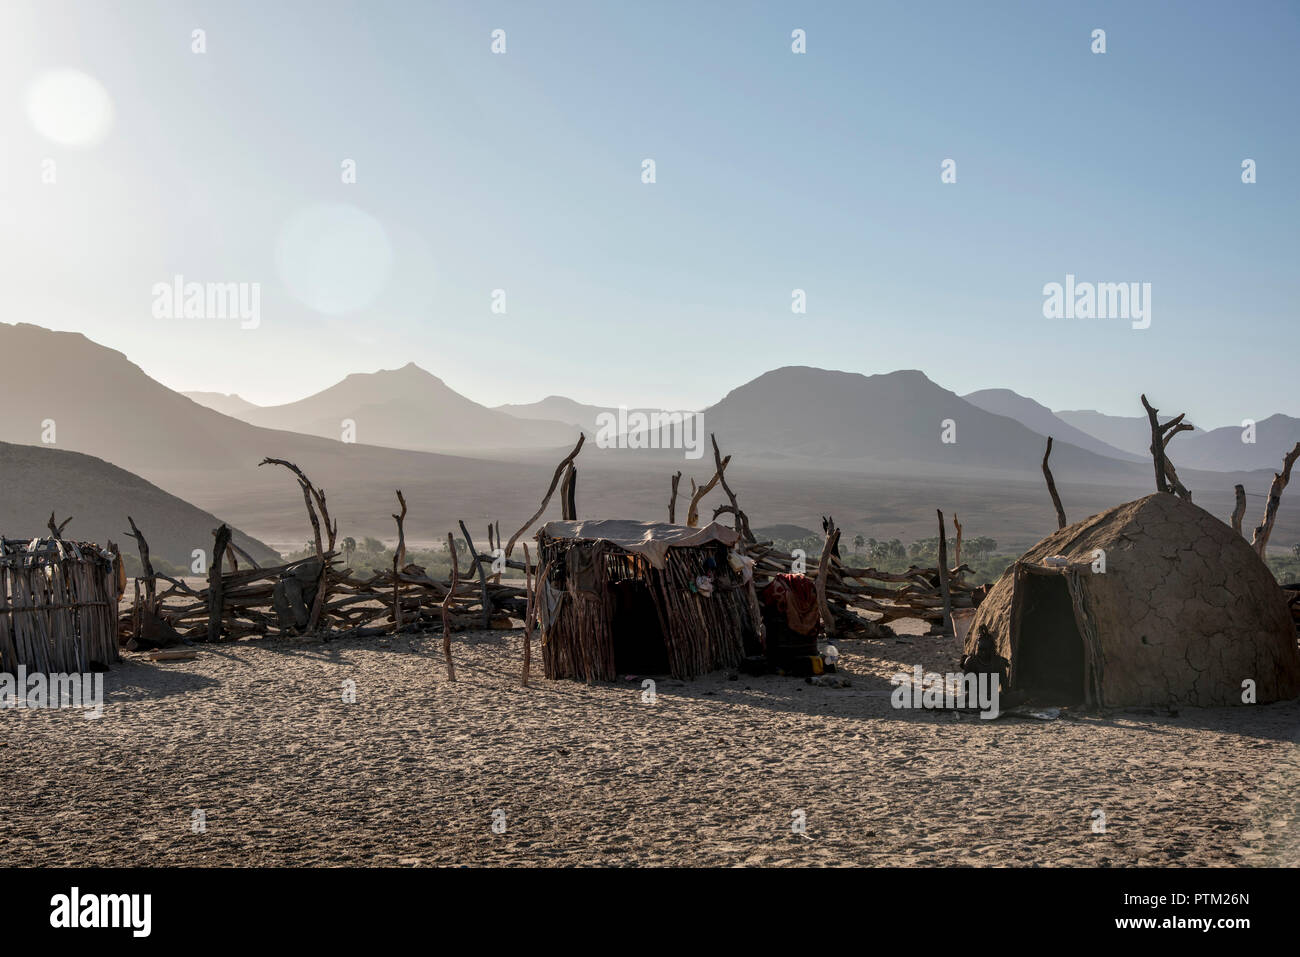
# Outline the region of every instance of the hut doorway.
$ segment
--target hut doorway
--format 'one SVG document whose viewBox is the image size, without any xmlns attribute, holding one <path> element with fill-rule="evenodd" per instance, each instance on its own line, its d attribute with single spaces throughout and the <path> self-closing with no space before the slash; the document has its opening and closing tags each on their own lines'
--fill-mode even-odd
<svg viewBox="0 0 1300 957">
<path fill-rule="evenodd" d="M 656 605 L 647 581 L 642 578 L 627 578 L 609 583 L 613 605 L 612 627 L 615 668 L 619 674 L 668 674 L 670 670 L 667 648 Z"/>
<path fill-rule="evenodd" d="M 1084 702 L 1086 681 L 1085 652 L 1066 578 L 1059 574 L 1024 574 L 1021 585 L 1023 591 L 1017 635 L 1013 680 L 1015 690 L 1037 703 L 1055 705 L 1076 705 Z"/>
</svg>

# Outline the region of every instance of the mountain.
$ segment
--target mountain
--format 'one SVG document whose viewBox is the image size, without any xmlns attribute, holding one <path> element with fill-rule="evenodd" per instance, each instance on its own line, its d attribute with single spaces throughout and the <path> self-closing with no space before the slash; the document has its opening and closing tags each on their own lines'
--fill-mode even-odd
<svg viewBox="0 0 1300 957">
<path fill-rule="evenodd" d="M 1170 454 L 1176 466 L 1211 470 L 1232 471 L 1263 469 L 1279 471 L 1285 454 L 1293 449 L 1300 438 L 1300 419 L 1280 414 L 1276 414 L 1255 423 L 1253 442 L 1244 442 L 1245 430 L 1238 426 L 1229 426 L 1202 432 L 1184 433 L 1173 439 L 1169 446 Z"/>
<path fill-rule="evenodd" d="M 598 434 L 598 417 L 606 413 L 616 417 L 620 415 L 620 408 L 616 406 L 606 407 L 584 404 L 562 396 L 552 395 L 538 402 L 526 404 L 509 404 L 497 406 L 497 410 L 518 418 L 528 420 L 548 419 L 563 422 L 585 431 L 590 437 Z M 638 413 L 648 414 L 665 410 L 642 408 L 628 408 L 628 416 Z M 637 420 L 633 419 L 629 424 L 631 431 L 637 431 Z"/>
<path fill-rule="evenodd" d="M 135 542 L 129 535 L 128 514 L 132 517 L 150 545 L 151 555 L 178 567 L 189 568 L 195 548 L 211 550 L 214 532 L 221 520 L 129 472 L 94 457 L 65 450 L 0 442 L 0 486 L 5 490 L 0 499 L 0 532 L 7 537 L 23 539 L 48 536 L 47 519 L 53 510 L 59 523 L 72 517 L 63 535 L 70 540 L 96 542 L 103 545 L 112 538 L 126 555 L 137 555 Z M 261 542 L 235 528 L 233 542 L 262 564 L 278 561 L 278 555 Z"/>
<path fill-rule="evenodd" d="M 1096 438 L 1085 431 L 1065 421 L 1040 403 L 1007 389 L 986 389 L 967 394 L 962 398 L 988 412 L 1014 419 L 1041 436 L 1052 436 L 1055 442 L 1066 442 L 1099 455 L 1130 461 L 1145 461 L 1143 455 L 1120 449 Z"/>
<path fill-rule="evenodd" d="M 236 414 L 253 425 L 339 439 L 343 433 L 345 420 L 355 424 L 355 441 L 395 448 L 434 451 L 558 447 L 576 442 L 577 429 L 563 421 L 541 420 L 527 421 L 481 405 L 450 389 L 443 381 L 411 362 L 399 369 L 353 374 L 321 392 L 295 402 L 271 407 L 257 407 Z"/>
<path fill-rule="evenodd" d="M 584 404 L 563 396 L 551 395 L 537 402 L 524 404 L 506 404 L 495 407 L 496 410 L 520 419 L 531 420 L 550 420 L 562 422 L 579 428 L 593 434 L 597 417 L 600 413 L 611 410 L 604 407 Z"/>
<path fill-rule="evenodd" d="M 1169 445 L 1170 455 L 1178 469 L 1189 468 L 1211 471 L 1238 472 L 1265 469 L 1276 471 L 1280 469 L 1283 457 L 1300 439 L 1300 419 L 1280 414 L 1275 414 L 1256 422 L 1253 442 L 1243 442 L 1244 427 L 1232 426 L 1180 433 Z M 1101 440 L 1115 444 L 1122 449 L 1149 455 L 1150 427 L 1147 417 L 1127 417 L 1109 416 L 1093 411 L 1058 411 L 1058 417 Z"/>
<path fill-rule="evenodd" d="M 673 472 L 682 471 L 678 516 L 684 514 L 691 478 L 704 484 L 714 472 L 707 433 L 714 430 L 724 453 L 736 456 L 726 474 L 755 527 L 786 523 L 817 529 L 824 514 L 833 514 L 852 534 L 904 538 L 932 535 L 935 507 L 958 511 L 969 533 L 1030 545 L 1056 525 L 1038 470 L 1044 440 L 1018 422 L 980 410 L 913 371 L 871 377 L 812 369 L 776 370 L 740 387 L 704 413 L 701 458 L 687 458 L 680 449 L 598 448 L 588 439 L 577 462 L 579 516 L 664 520 Z M 402 489 L 409 506 L 404 530 L 411 546 L 442 541 L 462 518 L 483 547 L 487 521 L 498 521 L 507 539 L 537 509 L 563 451 L 540 449 L 461 456 L 387 448 L 261 428 L 204 407 L 153 380 L 124 356 L 78 334 L 0 323 L 0 354 L 6 358 L 5 403 L 0 404 L 0 439 L 41 451 L 81 452 L 107 461 L 282 550 L 300 549 L 311 533 L 298 486 L 285 469 L 257 466 L 265 455 L 296 462 L 326 493 L 340 536 L 394 538 L 395 489 Z M 1150 464 L 1119 462 L 1061 443 L 1051 459 L 1068 515 L 1074 519 L 1151 491 Z M 68 534 L 95 539 L 102 532 L 81 523 L 90 515 L 59 483 L 85 460 L 47 456 L 34 478 L 26 479 L 24 506 L 0 530 L 11 535 L 39 534 L 50 511 L 76 516 Z M 1240 475 L 1198 472 L 1174 458 L 1198 503 L 1227 519 L 1236 481 L 1262 494 L 1271 473 Z M 1281 549 L 1300 539 L 1300 496 L 1285 495 L 1274 538 Z M 208 540 L 216 519 L 205 518 L 171 545 L 184 553 Z M 102 533 L 120 543 L 125 511 L 113 505 Z M 936 448 L 943 418 L 955 420 L 957 444 Z M 157 536 L 133 505 L 146 494 L 137 488 L 124 498 L 152 542 Z M 727 498 L 715 488 L 700 505 L 705 519 Z M 559 517 L 558 497 L 553 497 L 543 519 Z M 1252 500 L 1248 521 L 1256 520 L 1258 501 Z"/>
<path fill-rule="evenodd" d="M 254 403 L 249 402 L 236 394 L 226 394 L 215 392 L 188 391 L 181 394 L 206 407 L 225 414 L 238 417 L 242 413 L 258 408 Z"/>
<path fill-rule="evenodd" d="M 764 374 L 733 391 L 704 413 L 705 430 L 716 433 L 726 450 L 764 456 L 769 461 L 804 467 L 850 467 L 867 472 L 967 474 L 990 477 L 998 473 L 1031 475 L 1039 470 L 1045 443 L 1041 436 L 1013 419 L 985 411 L 931 381 L 920 371 L 909 370 L 871 376 L 803 367 L 785 367 Z M 1054 445 L 1052 464 L 1058 480 L 1124 482 L 1137 477 L 1144 466 L 1136 462 L 1119 461 L 1063 442 Z"/>
<path fill-rule="evenodd" d="M 1060 419 L 1100 441 L 1134 455 L 1150 456 L 1151 432 L 1148 418 L 1144 416 L 1118 416 L 1108 415 L 1092 410 L 1058 410 L 1054 414 Z M 1182 433 L 1175 441 L 1179 443 L 1195 433 Z"/>
<path fill-rule="evenodd" d="M 0 323 L 0 354 L 6 358 L 5 402 L 0 404 L 0 442 L 78 452 L 105 460 L 191 503 L 216 513 L 274 543 L 299 548 L 310 534 L 299 489 L 285 469 L 257 466 L 265 456 L 296 462 L 326 492 L 341 535 L 386 534 L 393 528 L 394 489 L 402 488 L 412 506 L 406 534 L 439 539 L 460 519 L 506 518 L 535 509 L 561 453 L 539 452 L 532 462 L 490 461 L 373 446 L 262 428 L 209 409 L 155 381 L 124 356 L 77 333 L 56 332 L 33 325 Z M 60 500 L 41 502 L 42 514 L 76 512 Z M 577 437 L 566 428 L 564 445 L 571 446 Z M 49 481 L 57 481 L 53 458 Z"/>
</svg>

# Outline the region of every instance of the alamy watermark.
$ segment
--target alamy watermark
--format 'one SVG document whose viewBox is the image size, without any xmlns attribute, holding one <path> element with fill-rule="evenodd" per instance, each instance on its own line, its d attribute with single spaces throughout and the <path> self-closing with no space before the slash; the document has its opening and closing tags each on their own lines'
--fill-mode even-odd
<svg viewBox="0 0 1300 957">
<path fill-rule="evenodd" d="M 152 286 L 152 316 L 159 319 L 239 319 L 241 329 L 256 329 L 260 324 L 260 282 L 204 282 L 186 281 L 182 275 L 176 274 L 170 283 L 160 281 Z"/>
<path fill-rule="evenodd" d="M 1147 329 L 1151 322 L 1151 283 L 1126 282 L 1108 283 L 1076 282 L 1074 274 L 1067 274 L 1064 284 L 1053 282 L 1045 284 L 1042 291 L 1044 297 L 1043 316 L 1050 319 L 1114 319 L 1131 320 L 1133 329 Z"/>
<path fill-rule="evenodd" d="M 891 683 L 896 686 L 891 698 L 892 706 L 899 709 L 911 708 L 935 710 L 978 707 L 981 719 L 992 720 L 999 716 L 1000 674 L 987 672 L 941 673 L 924 673 L 921 664 L 916 664 L 911 675 L 901 672 L 891 677 Z"/>
<path fill-rule="evenodd" d="M 19 664 L 15 674 L 0 672 L 0 709 L 79 709 L 87 711 L 84 717 L 91 719 L 102 717 L 104 710 L 103 673 L 28 673 L 26 665 Z"/>
<path fill-rule="evenodd" d="M 703 454 L 703 414 L 698 412 L 630 411 L 627 406 L 619 406 L 617 413 L 609 411 L 598 413 L 596 417 L 596 443 L 599 448 L 640 449 L 684 449 L 686 459 L 700 459 Z"/>
</svg>

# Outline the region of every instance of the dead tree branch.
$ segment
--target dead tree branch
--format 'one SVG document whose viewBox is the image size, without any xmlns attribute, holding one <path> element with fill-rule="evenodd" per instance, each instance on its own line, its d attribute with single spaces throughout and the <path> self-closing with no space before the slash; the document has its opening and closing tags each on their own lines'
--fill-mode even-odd
<svg viewBox="0 0 1300 957">
<path fill-rule="evenodd" d="M 557 486 L 566 467 L 571 464 L 580 451 L 585 441 L 585 433 L 582 433 L 574 448 L 557 467 L 547 492 L 543 499 L 540 507 L 526 523 L 510 538 L 505 550 L 505 554 L 508 559 L 512 553 L 513 547 L 519 537 L 525 533 L 543 514 Z"/>
<path fill-rule="evenodd" d="M 1282 472 L 1275 474 L 1269 490 L 1264 517 L 1260 525 L 1255 528 L 1252 540 L 1252 546 L 1262 560 L 1266 557 L 1266 549 L 1280 505 L 1281 494 L 1289 482 L 1293 465 L 1300 456 L 1300 441 L 1284 458 Z"/>
<path fill-rule="evenodd" d="M 1058 529 L 1066 528 L 1067 523 L 1066 515 L 1054 482 L 1053 476 L 1049 466 L 1049 459 L 1054 439 L 1049 435 L 1042 463 L 1042 469 L 1048 490 L 1057 515 Z"/>
</svg>

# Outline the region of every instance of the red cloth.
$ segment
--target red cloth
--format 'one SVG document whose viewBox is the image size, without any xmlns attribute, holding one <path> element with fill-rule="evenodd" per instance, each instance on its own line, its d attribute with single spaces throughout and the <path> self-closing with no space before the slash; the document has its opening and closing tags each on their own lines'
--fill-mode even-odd
<svg viewBox="0 0 1300 957">
<path fill-rule="evenodd" d="M 764 603 L 784 613 L 790 629 L 800 635 L 812 635 L 821 623 L 814 580 L 802 575 L 779 574 L 763 589 L 762 598 Z"/>
</svg>

